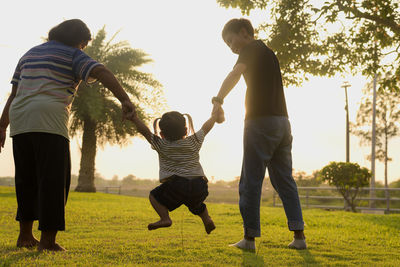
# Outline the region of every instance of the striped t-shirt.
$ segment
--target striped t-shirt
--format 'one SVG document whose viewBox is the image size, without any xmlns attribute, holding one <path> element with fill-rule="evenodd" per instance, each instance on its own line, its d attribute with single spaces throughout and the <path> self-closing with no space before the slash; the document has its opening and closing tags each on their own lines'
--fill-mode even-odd
<svg viewBox="0 0 400 267">
<path fill-rule="evenodd" d="M 17 93 L 11 104 L 9 113 L 10 121 L 10 135 L 14 136 L 18 134 L 30 132 L 43 132 L 61 135 L 68 139 L 68 123 L 71 105 L 79 84 L 83 80 L 89 83 L 89 73 L 96 66 L 101 64 L 94 60 L 78 48 L 71 47 L 55 41 L 50 41 L 34 47 L 24 54 L 18 63 L 11 82 L 13 85 L 17 85 Z"/>
<path fill-rule="evenodd" d="M 159 178 L 161 182 L 174 175 L 190 178 L 194 177 L 205 176 L 199 161 L 199 151 L 204 140 L 205 134 L 203 130 L 201 129 L 193 135 L 187 137 L 183 139 L 175 141 L 169 141 L 153 134 L 150 142 L 153 149 L 157 151 L 159 156 Z"/>
</svg>

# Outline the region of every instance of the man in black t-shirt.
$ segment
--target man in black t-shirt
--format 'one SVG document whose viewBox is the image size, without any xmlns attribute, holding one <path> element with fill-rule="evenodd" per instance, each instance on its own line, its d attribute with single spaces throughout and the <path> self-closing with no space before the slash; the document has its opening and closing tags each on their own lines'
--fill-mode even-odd
<svg viewBox="0 0 400 267">
<path fill-rule="evenodd" d="M 262 185 L 267 167 L 271 183 L 281 198 L 287 218 L 289 230 L 294 231 L 294 240 L 289 244 L 289 248 L 305 249 L 306 245 L 304 233 L 304 225 L 297 187 L 292 175 L 292 158 L 291 154 L 292 138 L 286 105 L 279 63 L 275 53 L 261 41 L 254 38 L 254 30 L 250 22 L 246 19 L 231 19 L 225 26 L 222 32 L 222 38 L 234 53 L 240 55 L 233 69 L 224 80 L 217 96 L 211 100 L 214 105 L 213 112 L 220 112 L 221 106 L 225 97 L 234 87 L 243 74 L 247 86 L 245 104 L 246 110 L 244 132 L 244 141 L 242 173 L 240 178 L 239 189 L 240 198 L 239 205 L 244 225 L 244 239 L 231 246 L 247 250 L 255 251 L 255 237 L 260 237 L 260 202 Z M 219 122 L 223 122 L 222 116 Z"/>
</svg>

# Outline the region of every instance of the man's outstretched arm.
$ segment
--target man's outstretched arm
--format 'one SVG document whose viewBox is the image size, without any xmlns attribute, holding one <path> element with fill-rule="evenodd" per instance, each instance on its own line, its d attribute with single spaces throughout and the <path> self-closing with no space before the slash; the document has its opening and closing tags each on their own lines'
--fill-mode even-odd
<svg viewBox="0 0 400 267">
<path fill-rule="evenodd" d="M 213 109 L 212 114 L 217 113 L 221 107 L 223 103 L 224 99 L 229 93 L 236 85 L 240 79 L 241 75 L 244 73 L 246 69 L 246 65 L 242 63 L 237 63 L 239 64 L 236 64 L 232 71 L 226 76 L 216 97 L 213 98 Z M 218 121 L 216 122 L 220 123 L 223 121 Z"/>
<path fill-rule="evenodd" d="M 226 77 L 223 82 L 219 91 L 217 95 L 217 97 L 223 100 L 236 85 L 240 79 L 241 75 L 245 72 L 246 68 L 246 65 L 242 63 L 238 63 Z"/>
</svg>

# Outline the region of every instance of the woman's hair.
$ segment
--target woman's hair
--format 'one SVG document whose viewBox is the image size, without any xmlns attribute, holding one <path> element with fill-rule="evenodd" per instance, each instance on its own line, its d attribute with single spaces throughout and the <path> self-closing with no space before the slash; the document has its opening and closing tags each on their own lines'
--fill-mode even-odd
<svg viewBox="0 0 400 267">
<path fill-rule="evenodd" d="M 222 31 L 222 37 L 225 41 L 225 36 L 230 32 L 236 33 L 237 34 L 243 27 L 251 37 L 254 37 L 254 29 L 251 23 L 248 19 L 242 18 L 238 19 L 236 18 L 228 21 L 225 25 Z"/>
<path fill-rule="evenodd" d="M 91 35 L 90 31 L 87 26 L 84 22 L 78 19 L 70 19 L 72 20 L 67 20 L 59 24 L 51 29 L 48 34 L 48 40 L 50 41 L 52 40 L 57 41 L 69 46 L 75 47 L 83 42 L 88 43 L 91 39 Z"/>
<path fill-rule="evenodd" d="M 158 133 L 157 128 L 157 122 L 163 136 L 169 141 L 174 141 L 182 139 L 188 132 L 187 130 L 185 116 L 187 117 L 189 125 L 189 132 L 194 133 L 193 121 L 189 114 L 182 114 L 176 111 L 172 111 L 163 114 L 161 118 L 156 118 L 153 124 L 154 132 L 157 136 Z"/>
</svg>

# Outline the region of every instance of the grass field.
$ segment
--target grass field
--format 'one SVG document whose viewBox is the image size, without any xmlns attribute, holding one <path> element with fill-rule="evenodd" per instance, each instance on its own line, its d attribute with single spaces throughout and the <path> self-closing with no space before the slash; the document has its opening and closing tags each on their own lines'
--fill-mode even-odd
<svg viewBox="0 0 400 267">
<path fill-rule="evenodd" d="M 67 204 L 66 219 L 67 230 L 58 234 L 58 242 L 69 250 L 62 253 L 39 253 L 34 250 L 16 248 L 15 244 L 18 233 L 18 225 L 15 219 L 16 203 L 14 189 L 10 187 L 0 187 L 0 266 L 102 266 L 106 265 L 131 266 L 400 266 L 400 215 L 379 215 L 357 214 L 340 211 L 329 211 L 308 209 L 303 211 L 306 224 L 306 233 L 309 249 L 304 251 L 291 250 L 286 247 L 293 237 L 287 229 L 285 216 L 282 208 L 261 207 L 262 223 L 262 237 L 256 240 L 259 249 L 256 254 L 241 251 L 227 246 L 242 237 L 242 223 L 237 205 L 208 203 L 209 212 L 218 227 L 210 236 L 206 234 L 199 218 L 190 214 L 186 207 L 182 207 L 171 213 L 173 224 L 170 228 L 157 230 L 149 232 L 145 226 L 158 218 L 146 198 L 141 198 L 99 193 L 71 193 Z M 40 236 L 35 222 L 35 236 Z"/>
</svg>

